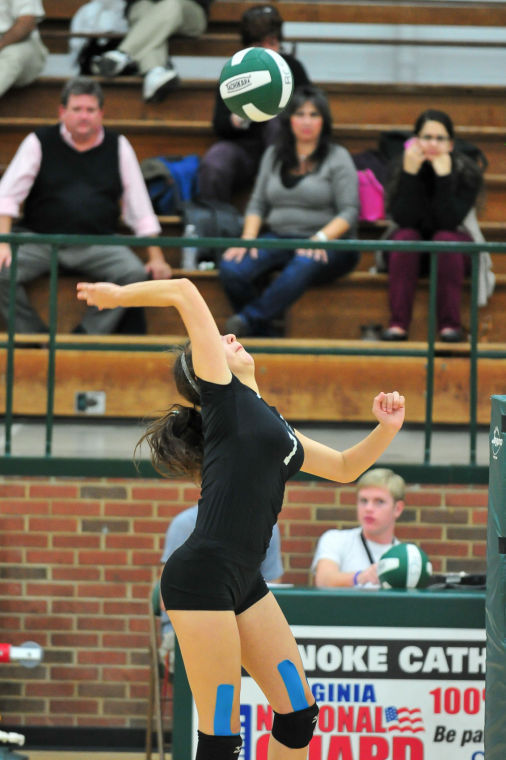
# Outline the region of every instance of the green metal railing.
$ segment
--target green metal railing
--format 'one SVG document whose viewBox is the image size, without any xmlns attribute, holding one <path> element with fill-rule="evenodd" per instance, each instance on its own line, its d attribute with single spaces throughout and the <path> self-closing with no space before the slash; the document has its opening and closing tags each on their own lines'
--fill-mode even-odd
<svg viewBox="0 0 506 760">
<path fill-rule="evenodd" d="M 434 372 L 436 332 L 436 295 L 438 256 L 451 251 L 464 251 L 471 256 L 471 301 L 469 375 L 470 384 L 469 417 L 470 446 L 469 468 L 476 468 L 477 429 L 477 371 L 480 358 L 506 358 L 506 348 L 499 350 L 478 349 L 478 284 L 479 252 L 506 253 L 506 243 L 423 242 L 423 248 L 430 254 L 428 335 L 426 348 L 405 347 L 401 344 L 392 345 L 335 347 L 295 347 L 283 348 L 283 353 L 310 354 L 415 357 L 426 357 L 427 363 L 426 400 L 424 431 L 424 466 L 430 466 L 433 419 Z M 46 414 L 45 457 L 46 473 L 48 461 L 52 459 L 52 443 L 54 420 L 55 351 L 75 349 L 75 344 L 57 339 L 58 249 L 64 245 L 113 245 L 179 247 L 195 244 L 195 240 L 182 237 L 158 237 L 46 235 L 12 233 L 8 235 L 0 235 L 0 242 L 10 243 L 12 248 L 12 261 L 10 271 L 10 295 L 7 342 L 0 341 L 0 348 L 7 348 L 5 411 L 5 431 L 4 458 L 0 463 L 0 472 L 14 472 L 16 463 L 6 464 L 7 459 L 23 461 L 38 470 L 35 463 L 42 458 L 13 458 L 12 453 L 13 398 L 15 345 L 14 323 L 15 319 L 14 303 L 17 267 L 18 246 L 27 242 L 51 245 L 49 329 Z M 383 240 L 336 240 L 325 244 L 326 248 L 364 251 L 395 250 L 407 252 L 420 249 L 420 243 Z M 129 343 L 88 343 L 80 345 L 80 350 L 104 350 L 141 351 L 166 350 L 167 346 L 146 345 L 134 339 Z M 257 247 L 258 241 L 233 238 L 200 238 L 199 247 L 225 248 L 231 246 Z M 261 240 L 263 248 L 320 248 L 322 242 L 297 239 Z M 65 469 L 63 457 L 50 470 L 55 474 Z M 258 350 L 264 353 L 279 353 L 281 348 L 265 346 Z M 153 474 L 152 470 L 144 464 L 141 474 Z"/>
</svg>

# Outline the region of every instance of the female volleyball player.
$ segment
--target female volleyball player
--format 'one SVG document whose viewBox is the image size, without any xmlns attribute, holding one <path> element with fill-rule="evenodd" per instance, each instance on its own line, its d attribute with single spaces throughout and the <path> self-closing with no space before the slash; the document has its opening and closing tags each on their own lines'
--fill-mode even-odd
<svg viewBox="0 0 506 760">
<path fill-rule="evenodd" d="M 78 284 L 78 298 L 101 309 L 119 306 L 173 306 L 179 311 L 191 339 L 176 359 L 174 372 L 178 390 L 191 406 L 173 405 L 143 436 L 150 445 L 154 466 L 172 475 L 201 478 L 202 488 L 195 531 L 167 561 L 161 579 L 161 594 L 178 639 L 199 718 L 197 760 L 237 760 L 241 745 L 239 708 L 241 664 L 257 682 L 275 711 L 268 755 L 269 760 L 305 760 L 319 710 L 307 683 L 294 637 L 272 593 L 258 571 L 283 501 L 285 482 L 300 469 L 337 482 L 352 481 L 377 460 L 404 423 L 404 398 L 397 392 L 378 394 L 372 407 L 379 424 L 365 439 L 342 453 L 297 433 L 260 395 L 254 372 L 254 360 L 232 334 L 221 336 L 207 306 L 196 287 L 187 279 L 141 282 L 121 287 L 110 283 Z"/>
</svg>

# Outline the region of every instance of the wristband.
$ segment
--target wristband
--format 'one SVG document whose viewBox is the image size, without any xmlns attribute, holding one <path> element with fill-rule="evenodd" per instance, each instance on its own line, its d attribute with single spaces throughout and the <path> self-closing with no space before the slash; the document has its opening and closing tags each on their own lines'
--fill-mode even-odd
<svg viewBox="0 0 506 760">
<path fill-rule="evenodd" d="M 353 586 L 361 585 L 358 582 L 358 577 L 362 571 L 360 570 L 358 571 L 356 571 L 353 577 Z"/>
<path fill-rule="evenodd" d="M 324 231 L 320 230 L 315 233 L 314 237 L 318 240 L 322 242 L 328 242 L 328 237 Z"/>
</svg>

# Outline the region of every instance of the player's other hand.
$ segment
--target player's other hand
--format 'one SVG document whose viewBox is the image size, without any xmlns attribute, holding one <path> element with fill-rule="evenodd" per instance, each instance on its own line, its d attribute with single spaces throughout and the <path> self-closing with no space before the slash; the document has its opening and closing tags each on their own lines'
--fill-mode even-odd
<svg viewBox="0 0 506 760">
<path fill-rule="evenodd" d="M 387 393 L 381 392 L 375 397 L 373 404 L 373 413 L 380 424 L 399 430 L 403 424 L 405 416 L 405 397 L 397 391 Z"/>
</svg>

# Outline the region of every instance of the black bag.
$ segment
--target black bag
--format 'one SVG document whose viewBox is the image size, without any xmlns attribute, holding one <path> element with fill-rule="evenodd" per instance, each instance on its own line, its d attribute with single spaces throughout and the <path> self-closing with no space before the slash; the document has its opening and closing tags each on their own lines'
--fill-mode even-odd
<svg viewBox="0 0 506 760">
<path fill-rule="evenodd" d="M 384 186 L 386 185 L 388 170 L 388 163 L 382 153 L 378 150 L 369 149 L 356 154 L 352 154 L 352 159 L 358 172 L 370 169 L 373 173 L 378 181 Z"/>
<path fill-rule="evenodd" d="M 223 201 L 207 199 L 196 199 L 183 203 L 182 213 L 184 226 L 190 224 L 195 226 L 195 230 L 198 237 L 240 237 L 243 229 L 243 217 L 236 207 Z M 198 261 L 214 261 L 218 265 L 222 254 L 225 249 L 221 248 L 198 248 Z"/>
<path fill-rule="evenodd" d="M 483 152 L 479 147 L 468 141 L 460 138 L 455 138 L 454 142 L 455 150 L 465 155 L 476 163 L 483 174 L 488 166 L 488 160 Z"/>
<path fill-rule="evenodd" d="M 470 592 L 472 590 L 486 590 L 486 574 L 446 573 L 446 574 L 433 574 L 428 586 L 428 591 L 436 591 L 444 589 L 459 590 Z"/>
<path fill-rule="evenodd" d="M 81 49 L 77 61 L 79 68 L 80 75 L 87 76 L 100 74 L 95 61 L 106 52 L 117 49 L 120 39 L 116 36 L 111 38 L 104 37 L 100 38 L 94 37 L 87 40 Z M 129 75 L 138 74 L 137 64 L 131 63 L 120 73 L 123 75 Z"/>
<path fill-rule="evenodd" d="M 413 133 L 408 131 L 394 130 L 387 130 L 389 131 L 381 132 L 378 145 L 380 156 L 388 163 L 403 153 L 405 143 L 409 138 L 413 136 Z"/>
</svg>

